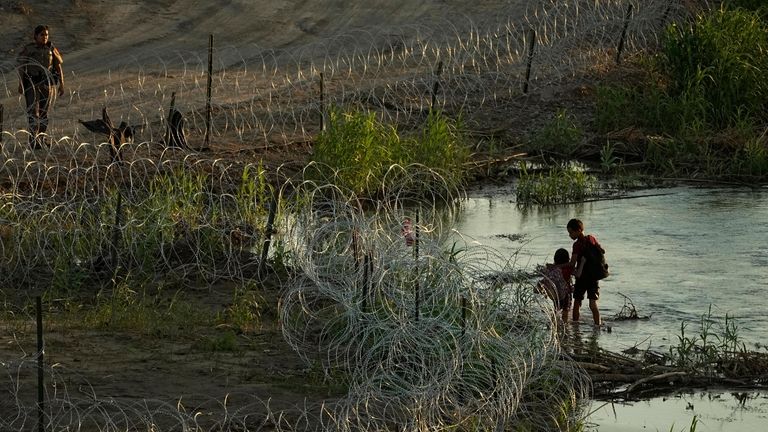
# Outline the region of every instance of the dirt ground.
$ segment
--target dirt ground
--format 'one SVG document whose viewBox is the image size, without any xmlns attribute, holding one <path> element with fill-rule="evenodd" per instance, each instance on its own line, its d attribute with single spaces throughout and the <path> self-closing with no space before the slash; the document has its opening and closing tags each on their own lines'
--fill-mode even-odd
<svg viewBox="0 0 768 432">
<path fill-rule="evenodd" d="M 131 403 L 145 399 L 174 405 L 180 403 L 191 412 L 219 412 L 225 400 L 231 409 L 268 401 L 272 407 L 284 409 L 334 397 L 333 388 L 324 384 L 321 371 L 303 363 L 282 338 L 276 314 L 279 290 L 275 286 L 259 291 L 261 318 L 256 326 L 245 331 L 228 325 L 206 324 L 202 325 L 190 324 L 183 329 L 166 331 L 160 335 L 122 329 L 84 327 L 78 323 L 78 312 L 63 318 L 61 314 L 50 311 L 44 312 L 46 383 L 51 396 L 57 391 L 57 399 L 88 400 L 93 398 L 101 400 L 113 399 Z M 0 325 L 0 363 L 8 374 L 0 381 L 4 399 L 10 404 L 16 397 L 33 407 L 37 392 L 37 374 L 32 357 L 36 351 L 34 311 L 30 306 L 21 319 L 4 319 Z M 235 283 L 225 281 L 204 289 L 185 289 L 179 299 L 197 309 L 208 321 L 232 303 Z M 210 341 L 224 340 L 232 334 L 225 347 L 214 347 Z M 18 317 L 19 309 L 6 304 L 6 312 L 15 311 Z M 161 302 L 170 300 L 168 296 L 158 296 Z M 11 413 L 11 406 L 0 410 Z"/>
</svg>

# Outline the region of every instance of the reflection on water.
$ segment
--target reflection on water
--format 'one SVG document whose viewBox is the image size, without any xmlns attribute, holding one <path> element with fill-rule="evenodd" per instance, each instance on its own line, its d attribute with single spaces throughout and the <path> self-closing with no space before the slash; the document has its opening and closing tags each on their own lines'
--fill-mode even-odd
<svg viewBox="0 0 768 432">
<path fill-rule="evenodd" d="M 586 355 L 597 354 L 599 347 L 598 341 L 601 329 L 593 325 L 591 317 L 586 320 L 581 322 L 576 322 L 570 321 L 564 326 L 561 334 L 562 338 L 560 341 L 561 345 L 569 354 Z"/>
<path fill-rule="evenodd" d="M 546 207 L 517 208 L 512 190 L 474 195 L 465 203 L 458 230 L 477 241 L 508 252 L 519 266 L 531 267 L 550 260 L 558 247 L 572 247 L 564 226 L 570 218 L 583 219 L 588 233 L 594 233 L 606 249 L 613 275 L 601 282 L 600 310 L 613 331 L 599 334 L 600 345 L 606 349 L 619 351 L 636 345 L 665 351 L 676 342 L 682 320 L 690 322 L 687 332 L 696 330 L 702 316 L 712 305 L 712 316 L 719 322 L 726 316 L 736 319 L 739 334 L 753 350 L 756 344 L 765 343 L 768 320 L 768 272 L 765 267 L 768 261 L 768 190 L 732 189 L 706 189 L 680 187 L 660 190 L 638 192 L 635 198 Z M 641 316 L 651 316 L 650 320 L 610 322 L 624 304 L 624 299 L 615 293 L 622 293 L 632 300 Z"/>
<path fill-rule="evenodd" d="M 707 391 L 679 393 L 671 396 L 656 398 L 650 400 L 621 404 L 598 402 L 593 403 L 593 413 L 589 418 L 593 430 L 602 432 L 667 431 L 689 431 L 694 415 L 697 419 L 696 432 L 737 432 L 766 430 L 766 422 L 768 418 L 768 391 L 735 392 L 708 390 Z"/>
</svg>

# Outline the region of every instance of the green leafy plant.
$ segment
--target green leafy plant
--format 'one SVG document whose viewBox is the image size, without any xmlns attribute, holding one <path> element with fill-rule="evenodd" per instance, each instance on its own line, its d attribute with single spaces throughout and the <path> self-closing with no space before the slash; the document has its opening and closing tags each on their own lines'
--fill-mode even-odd
<svg viewBox="0 0 768 432">
<path fill-rule="evenodd" d="M 237 336 L 231 329 L 227 329 L 213 336 L 203 336 L 193 344 L 193 349 L 205 352 L 237 352 L 241 350 Z"/>
<path fill-rule="evenodd" d="M 669 348 L 669 356 L 673 364 L 677 367 L 710 374 L 716 374 L 720 372 L 719 367 L 725 361 L 734 358 L 740 353 L 746 352 L 746 347 L 738 335 L 738 327 L 731 316 L 726 315 L 722 324 L 712 319 L 712 310 L 711 305 L 708 312 L 700 317 L 699 326 L 697 334 L 691 335 L 686 334 L 688 322 L 682 322 L 677 345 Z"/>
<path fill-rule="evenodd" d="M 606 142 L 606 144 L 601 148 L 600 153 L 600 164 L 601 170 L 605 173 L 612 171 L 621 160 L 614 155 L 615 146 L 611 142 Z"/>
<path fill-rule="evenodd" d="M 420 164 L 438 172 L 448 179 L 450 183 L 459 184 L 463 181 L 465 174 L 463 167 L 469 156 L 469 151 L 461 131 L 462 127 L 461 120 L 453 121 L 439 111 L 430 111 L 426 123 L 416 138 L 407 141 L 405 151 L 410 155 L 396 161 L 402 165 Z"/>
<path fill-rule="evenodd" d="M 560 166 L 551 168 L 547 173 L 529 173 L 526 167 L 522 165 L 520 177 L 515 191 L 518 204 L 553 204 L 576 201 L 598 195 L 598 183 L 596 178 L 582 170 L 571 166 Z"/>
<path fill-rule="evenodd" d="M 453 121 L 438 111 L 431 111 L 422 127 L 403 138 L 395 128 L 378 120 L 374 114 L 357 111 L 345 112 L 335 108 L 330 114 L 330 127 L 318 136 L 313 153 L 315 180 L 336 185 L 362 196 L 373 196 L 380 189 L 392 166 L 420 166 L 435 172 L 451 185 L 461 184 L 466 177 L 465 163 L 468 159 L 469 151 L 461 132 L 460 121 Z M 399 176 L 393 176 L 392 180 L 398 180 Z"/>
<path fill-rule="evenodd" d="M 661 50 L 654 61 L 640 61 L 637 65 L 642 74 L 636 85 L 610 85 L 598 87 L 597 96 L 596 125 L 599 132 L 608 133 L 629 128 L 637 128 L 650 135 L 647 145 L 639 149 L 650 169 L 668 176 L 702 176 L 718 178 L 737 178 L 749 181 L 761 181 L 768 175 L 765 142 L 760 125 L 765 122 L 766 102 L 768 98 L 768 56 L 764 55 L 768 45 L 768 25 L 765 20 L 766 5 L 745 0 L 728 2 L 722 8 L 705 12 L 689 22 L 669 26 L 662 40 Z"/>
<path fill-rule="evenodd" d="M 693 91 L 706 101 L 705 121 L 716 128 L 731 125 L 739 112 L 745 112 L 752 116 L 761 116 L 768 96 L 768 60 L 764 54 L 768 46 L 768 33 L 765 25 L 757 14 L 740 8 L 734 9 L 724 8 L 701 16 L 690 25 L 671 25 L 662 43 L 660 66 L 669 76 L 669 96 L 682 98 Z"/>
<path fill-rule="evenodd" d="M 554 117 L 540 129 L 532 134 L 529 141 L 532 149 L 567 156 L 571 155 L 581 145 L 583 134 L 582 129 L 576 125 L 575 121 L 564 108 L 556 112 Z"/>
<path fill-rule="evenodd" d="M 313 152 L 313 161 L 318 163 L 320 172 L 326 179 L 333 179 L 337 185 L 345 187 L 358 194 L 371 194 L 374 179 L 383 177 L 384 171 L 393 160 L 393 154 L 403 154 L 400 138 L 394 127 L 386 125 L 377 120 L 374 113 L 355 112 L 343 112 L 337 108 L 329 112 L 329 128 L 318 136 Z"/>
<path fill-rule="evenodd" d="M 218 317 L 218 321 L 234 326 L 241 332 L 248 332 L 258 330 L 261 325 L 261 314 L 265 301 L 262 295 L 259 294 L 255 282 L 250 282 L 236 288 L 232 302 Z"/>
</svg>

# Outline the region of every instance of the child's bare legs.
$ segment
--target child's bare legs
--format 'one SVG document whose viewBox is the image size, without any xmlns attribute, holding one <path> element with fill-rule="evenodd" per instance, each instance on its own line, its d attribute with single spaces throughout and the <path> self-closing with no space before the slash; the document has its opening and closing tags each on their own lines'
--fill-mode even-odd
<svg viewBox="0 0 768 432">
<path fill-rule="evenodd" d="M 574 300 L 573 307 L 572 318 L 573 316 L 573 321 L 579 321 L 580 315 L 579 308 L 580 310 L 581 304 L 581 300 Z"/>
<path fill-rule="evenodd" d="M 593 319 L 595 325 L 601 325 L 601 319 L 597 300 L 594 300 L 590 299 L 589 302 L 589 307 L 592 313 Z"/>
<path fill-rule="evenodd" d="M 569 309 L 565 308 L 563 309 L 562 310 L 562 319 L 564 323 L 568 321 L 568 319 Z"/>
</svg>

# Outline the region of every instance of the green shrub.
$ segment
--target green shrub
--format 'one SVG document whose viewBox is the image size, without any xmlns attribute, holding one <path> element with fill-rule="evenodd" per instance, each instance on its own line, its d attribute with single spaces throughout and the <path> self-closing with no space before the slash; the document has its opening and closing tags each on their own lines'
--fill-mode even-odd
<svg viewBox="0 0 768 432">
<path fill-rule="evenodd" d="M 313 151 L 313 161 L 318 162 L 323 175 L 329 178 L 333 177 L 338 185 L 345 187 L 358 194 L 369 194 L 371 189 L 370 184 L 376 179 L 382 177 L 385 170 L 393 161 L 393 154 L 402 154 L 400 139 L 395 129 L 377 120 L 374 113 L 354 112 L 342 112 L 338 110 L 331 110 L 329 117 L 329 128 L 318 136 Z M 332 172 L 324 172 L 326 166 Z"/>
<path fill-rule="evenodd" d="M 551 121 L 546 124 L 539 130 L 534 133 L 530 138 L 530 145 L 534 150 L 538 150 L 550 153 L 555 153 L 566 156 L 571 155 L 578 147 L 581 144 L 583 132 L 576 124 L 573 118 L 564 109 L 560 109 L 554 116 Z"/>
<path fill-rule="evenodd" d="M 743 146 L 734 155 L 733 160 L 737 167 L 737 172 L 746 176 L 750 176 L 760 178 L 764 178 L 768 177 L 768 142 L 764 136 L 748 139 Z"/>
<path fill-rule="evenodd" d="M 553 204 L 577 201 L 597 195 L 597 179 L 582 170 L 570 166 L 551 168 L 548 173 L 529 174 L 524 166 L 516 189 L 516 196 L 518 204 Z"/>
<path fill-rule="evenodd" d="M 759 126 L 765 123 L 768 93 L 768 27 L 755 10 L 758 3 L 743 2 L 729 2 L 728 7 L 709 12 L 684 25 L 672 25 L 668 29 L 655 62 L 642 62 L 644 76 L 635 86 L 606 86 L 598 88 L 596 126 L 601 134 L 636 126 L 651 136 L 641 150 L 649 168 L 665 174 L 758 180 L 766 178 L 766 142 Z"/>
<path fill-rule="evenodd" d="M 452 120 L 438 111 L 430 111 L 425 126 L 414 141 L 408 141 L 409 148 L 405 150 L 411 155 L 398 162 L 402 165 L 420 164 L 444 174 L 461 177 L 463 164 L 468 160 L 469 154 L 464 138 L 460 132 L 460 123 Z"/>
<path fill-rule="evenodd" d="M 223 312 L 218 315 L 217 320 L 224 324 L 229 324 L 235 327 L 241 332 L 246 332 L 258 330 L 261 326 L 261 313 L 265 303 L 265 299 L 257 290 L 258 288 L 255 283 L 250 282 L 236 288 L 232 302 Z"/>
<path fill-rule="evenodd" d="M 768 47 L 768 30 L 757 14 L 743 9 L 723 9 L 702 15 L 689 25 L 670 25 L 663 40 L 659 65 L 669 78 L 668 93 L 670 97 L 685 100 L 694 100 L 699 104 L 702 97 L 706 103 L 705 122 L 717 128 L 727 127 L 735 121 L 738 115 L 762 116 L 768 91 L 768 56 L 764 55 Z"/>
<path fill-rule="evenodd" d="M 339 110 L 331 110 L 329 128 L 318 136 L 313 153 L 317 178 L 315 180 L 330 182 L 359 195 L 372 196 L 380 189 L 388 171 L 393 165 L 406 166 L 419 165 L 436 172 L 451 184 L 461 183 L 466 176 L 464 165 L 470 154 L 457 122 L 436 111 L 430 112 L 423 127 L 403 139 L 394 127 L 377 120 L 374 113 L 354 112 L 343 112 Z"/>
</svg>

